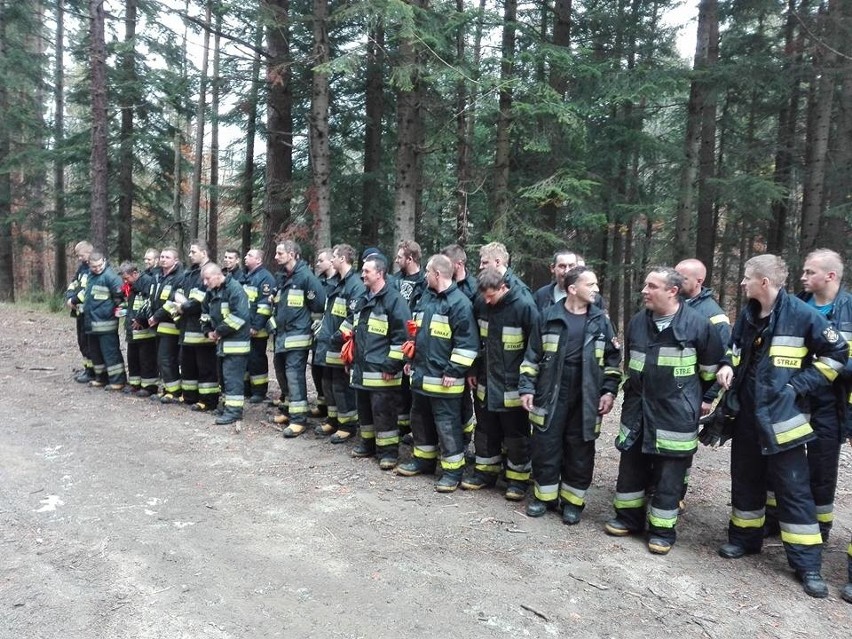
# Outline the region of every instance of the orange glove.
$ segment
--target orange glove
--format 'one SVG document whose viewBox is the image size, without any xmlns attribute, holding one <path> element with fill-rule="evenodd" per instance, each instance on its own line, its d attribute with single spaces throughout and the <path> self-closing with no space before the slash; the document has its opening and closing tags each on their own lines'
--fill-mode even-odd
<svg viewBox="0 0 852 639">
<path fill-rule="evenodd" d="M 414 340 L 408 340 L 403 343 L 401 348 L 402 352 L 408 360 L 413 360 L 415 355 L 415 344 Z"/>
<path fill-rule="evenodd" d="M 341 349 L 341 359 L 346 366 L 350 365 L 354 362 L 355 352 L 355 341 L 352 339 L 353 335 L 351 330 L 340 330 L 344 340 L 344 343 Z"/>
<path fill-rule="evenodd" d="M 413 339 L 416 335 L 418 328 L 417 323 L 413 320 L 407 320 L 407 331 L 409 336 Z"/>
</svg>

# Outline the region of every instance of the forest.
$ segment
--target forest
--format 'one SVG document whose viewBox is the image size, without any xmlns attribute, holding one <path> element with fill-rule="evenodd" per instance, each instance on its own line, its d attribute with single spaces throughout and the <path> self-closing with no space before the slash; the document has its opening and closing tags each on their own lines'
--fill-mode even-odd
<svg viewBox="0 0 852 639">
<path fill-rule="evenodd" d="M 769 251 L 786 257 L 794 285 L 803 255 L 817 247 L 832 248 L 848 258 L 852 203 L 852 0 L 690 0 L 696 46 L 688 60 L 677 52 L 677 25 L 670 20 L 678 0 L 0 0 L 0 300 L 49 299 L 65 287 L 74 264 L 72 245 L 83 238 L 108 252 L 112 262 L 141 257 L 146 247 L 185 246 L 191 238 L 207 239 L 213 256 L 227 248 L 265 247 L 270 258 L 277 238 L 295 238 L 309 260 L 316 247 L 339 243 L 382 247 L 390 256 L 401 239 L 417 239 L 426 256 L 455 241 L 466 247 L 475 271 L 478 245 L 495 240 L 508 245 L 515 268 L 532 287 L 547 282 L 552 251 L 565 245 L 582 254 L 599 276 L 614 324 L 620 328 L 635 309 L 646 267 L 698 256 L 708 267 L 708 283 L 732 313 L 742 301 L 738 285 L 746 258 Z"/>
</svg>

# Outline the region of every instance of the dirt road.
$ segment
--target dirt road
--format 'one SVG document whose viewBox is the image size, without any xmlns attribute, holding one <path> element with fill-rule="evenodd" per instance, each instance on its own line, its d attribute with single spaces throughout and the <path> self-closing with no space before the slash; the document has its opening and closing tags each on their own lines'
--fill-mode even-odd
<svg viewBox="0 0 852 639">
<path fill-rule="evenodd" d="M 609 418 L 600 442 L 595 480 L 582 523 L 569 529 L 555 515 L 533 520 L 496 492 L 436 494 L 429 478 L 402 478 L 379 470 L 374 461 L 350 459 L 348 445 L 334 446 L 311 435 L 288 441 L 261 421 L 268 409 L 250 406 L 240 434 L 179 407 L 119 396 L 73 383 L 71 370 L 78 360 L 70 318 L 0 305 L 0 638 L 259 638 L 558 637 L 803 637 L 849 637 L 852 607 L 837 597 L 846 577 L 846 549 L 852 523 L 850 449 L 844 448 L 835 530 L 825 553 L 824 574 L 832 586 L 830 598 L 819 602 L 805 596 L 793 578 L 776 539 L 760 555 L 731 563 L 718 558 L 714 549 L 723 542 L 728 512 L 728 451 L 700 451 L 693 472 L 693 486 L 674 551 L 666 558 L 650 555 L 641 540 L 607 538 L 601 527 L 610 514 L 617 459 L 612 443 L 617 424 Z"/>
</svg>

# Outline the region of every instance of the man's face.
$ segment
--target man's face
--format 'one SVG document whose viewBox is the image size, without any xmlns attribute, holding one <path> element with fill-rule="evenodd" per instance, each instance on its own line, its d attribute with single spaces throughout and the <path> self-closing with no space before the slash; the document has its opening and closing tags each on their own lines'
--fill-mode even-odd
<svg viewBox="0 0 852 639">
<path fill-rule="evenodd" d="M 364 283 L 371 292 L 378 292 L 382 287 L 384 283 L 383 279 L 380 273 L 376 268 L 375 262 L 368 260 L 363 265 L 361 272 L 361 276 Z"/>
<path fill-rule="evenodd" d="M 337 250 L 332 253 L 331 261 L 332 265 L 338 273 L 342 275 L 346 265 L 346 260 L 341 256 Z"/>
<path fill-rule="evenodd" d="M 820 293 L 826 290 L 831 282 L 836 279 L 836 273 L 833 271 L 829 271 L 817 260 L 812 259 L 805 262 L 800 280 L 805 291 L 811 293 Z"/>
<path fill-rule="evenodd" d="M 403 273 L 407 273 L 408 266 L 411 261 L 411 257 L 406 257 L 404 249 L 399 249 L 396 256 L 395 261 L 398 266 Z"/>
<path fill-rule="evenodd" d="M 744 295 L 749 299 L 754 299 L 758 297 L 763 287 L 765 278 L 761 277 L 754 273 L 753 269 L 747 268 L 745 271 L 741 284 Z"/>
<path fill-rule="evenodd" d="M 97 275 L 101 274 L 104 270 L 106 263 L 105 259 L 101 259 L 96 261 L 90 261 L 89 264 L 90 271 L 94 274 Z"/>
<path fill-rule="evenodd" d="M 575 294 L 577 299 L 587 305 L 595 302 L 599 289 L 597 278 L 595 274 L 587 271 L 579 275 L 575 283 L 569 287 L 571 293 Z"/>
<path fill-rule="evenodd" d="M 165 251 L 160 254 L 160 266 L 163 270 L 167 272 L 171 270 L 175 265 L 177 261 L 177 256 L 173 253 L 169 251 Z"/>
<path fill-rule="evenodd" d="M 147 269 L 153 268 L 157 264 L 158 258 L 158 253 L 151 251 L 145 253 L 144 262 Z"/>
<path fill-rule="evenodd" d="M 439 276 L 437 270 L 433 266 L 431 262 L 427 263 L 425 278 L 427 286 L 435 291 L 439 291 Z"/>
<path fill-rule="evenodd" d="M 235 252 L 225 252 L 222 261 L 224 267 L 229 270 L 233 269 L 237 265 L 238 261 L 238 254 Z"/>
<path fill-rule="evenodd" d="M 505 284 L 503 284 L 498 288 L 481 290 L 480 293 L 485 303 L 490 306 L 496 306 L 509 290 Z"/>
<path fill-rule="evenodd" d="M 557 256 L 556 261 L 551 268 L 553 274 L 556 281 L 561 284 L 563 278 L 566 272 L 577 265 L 576 256 L 573 254 L 567 253 L 569 254 L 561 254 Z"/>
<path fill-rule="evenodd" d="M 319 254 L 315 262 L 315 273 L 319 275 L 327 273 L 332 267 L 331 256 L 329 252 L 326 251 Z"/>
<path fill-rule="evenodd" d="M 122 274 L 122 279 L 125 283 L 129 284 L 133 284 L 139 279 L 140 275 L 139 271 L 132 271 L 134 272 L 126 273 Z"/>
<path fill-rule="evenodd" d="M 499 266 L 499 260 L 494 257 L 495 256 L 484 254 L 480 254 L 480 260 L 479 269 L 481 271 L 490 266 L 494 266 L 495 267 Z"/>
<path fill-rule="evenodd" d="M 225 280 L 225 276 L 220 272 L 218 272 L 212 268 L 205 271 L 202 278 L 205 286 L 208 289 L 218 288 Z"/>
<path fill-rule="evenodd" d="M 194 265 L 199 265 L 205 260 L 206 256 L 206 252 L 202 251 L 197 245 L 190 245 L 189 256 L 190 262 Z"/>
<path fill-rule="evenodd" d="M 684 279 L 682 290 L 685 297 L 689 299 L 695 297 L 701 291 L 701 283 L 698 278 L 696 273 L 693 269 L 686 267 L 675 268 L 677 271 Z"/>
<path fill-rule="evenodd" d="M 244 261 L 246 268 L 251 271 L 260 266 L 261 262 L 259 258 L 259 254 L 254 250 L 250 250 L 245 256 Z M 276 263 L 278 260 L 278 249 L 276 249 Z"/>
<path fill-rule="evenodd" d="M 646 278 L 645 284 L 642 290 L 643 301 L 646 308 L 656 313 L 665 313 L 669 308 L 671 299 L 676 295 L 677 288 L 666 289 L 665 277 L 663 274 L 651 272 Z"/>
</svg>

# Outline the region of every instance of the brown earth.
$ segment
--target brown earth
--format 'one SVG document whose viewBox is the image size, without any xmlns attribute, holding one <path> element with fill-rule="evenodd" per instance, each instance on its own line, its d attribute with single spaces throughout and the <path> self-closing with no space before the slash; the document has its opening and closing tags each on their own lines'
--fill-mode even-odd
<svg viewBox="0 0 852 639">
<path fill-rule="evenodd" d="M 612 445 L 618 418 L 609 416 L 599 446 L 595 479 L 582 523 L 569 529 L 554 514 L 534 521 L 495 491 L 438 495 L 430 478 L 402 478 L 379 470 L 373 461 L 351 459 L 347 445 L 334 446 L 309 434 L 289 441 L 263 422 L 269 409 L 251 406 L 238 434 L 184 408 L 113 395 L 73 383 L 71 371 L 78 361 L 71 320 L 65 316 L 0 305 L 0 416 L 0 638 L 16 638 L 371 637 L 662 637 L 848 637 L 852 607 L 837 596 L 846 579 L 846 551 L 852 519 L 850 448 L 844 446 L 835 528 L 825 554 L 823 571 L 832 588 L 828 600 L 808 599 L 793 578 L 778 540 L 770 541 L 761 555 L 734 562 L 719 559 L 714 550 L 724 539 L 728 508 L 728 450 L 702 450 L 696 458 L 687 512 L 680 520 L 678 544 L 667 558 L 650 555 L 641 540 L 606 537 L 601 526 L 609 516 L 618 459 Z"/>
</svg>

